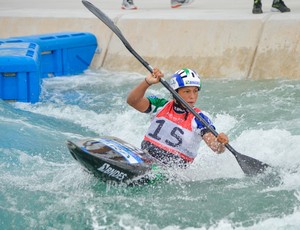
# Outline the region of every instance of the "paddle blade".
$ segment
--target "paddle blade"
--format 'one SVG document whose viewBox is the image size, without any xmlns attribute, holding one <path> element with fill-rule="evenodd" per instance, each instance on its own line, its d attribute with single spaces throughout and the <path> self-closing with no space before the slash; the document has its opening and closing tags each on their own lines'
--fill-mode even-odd
<svg viewBox="0 0 300 230">
<path fill-rule="evenodd" d="M 242 154 L 235 152 L 234 155 L 244 173 L 248 176 L 254 176 L 263 173 L 266 169 L 270 167 L 269 165 L 258 160 Z"/>
<path fill-rule="evenodd" d="M 118 35 L 121 34 L 121 33 L 118 28 L 117 28 L 112 20 L 99 9 L 93 5 L 93 4 L 88 1 L 84 0 L 82 0 L 83 5 L 91 12 L 97 17 L 106 25 L 115 33 Z"/>
<path fill-rule="evenodd" d="M 144 60 L 131 46 L 129 42 L 127 40 L 123 35 L 119 28 L 118 28 L 110 18 L 99 9 L 87 0 L 82 0 L 83 5 L 91 12 L 102 21 L 105 25 L 109 27 L 112 31 L 122 42 L 129 51 L 130 52 L 139 60 L 141 64 L 145 66 L 151 73 L 153 72 L 153 68 L 149 65 L 149 63 Z"/>
</svg>

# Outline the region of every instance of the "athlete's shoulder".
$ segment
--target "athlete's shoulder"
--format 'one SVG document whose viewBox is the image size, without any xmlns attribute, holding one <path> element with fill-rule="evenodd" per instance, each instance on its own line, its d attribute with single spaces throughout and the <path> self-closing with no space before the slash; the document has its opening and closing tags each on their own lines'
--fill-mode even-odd
<svg viewBox="0 0 300 230">
<path fill-rule="evenodd" d="M 169 101 L 164 98 L 160 98 L 156 96 L 152 95 L 147 97 L 150 103 L 150 104 L 149 108 L 147 112 L 153 114 L 155 114 L 163 108 L 168 102 Z"/>
<path fill-rule="evenodd" d="M 197 113 L 201 114 L 199 113 L 202 113 L 200 108 L 195 107 L 193 108 Z"/>
<path fill-rule="evenodd" d="M 158 97 L 154 95 L 149 96 L 147 97 L 151 105 L 152 105 L 156 107 L 161 107 L 165 105 L 165 104 L 169 102 L 168 101 L 167 99 Z"/>
<path fill-rule="evenodd" d="M 205 131 L 209 131 L 209 130 L 201 121 L 196 118 L 193 120 L 196 122 L 197 128 L 198 129 L 201 131 L 201 136 L 202 136 L 207 132 Z M 215 129 L 215 125 L 214 127 L 213 123 L 208 116 L 207 116 L 201 112 L 199 114 L 203 120 L 205 120 L 207 124 L 213 128 L 214 129 Z"/>
</svg>

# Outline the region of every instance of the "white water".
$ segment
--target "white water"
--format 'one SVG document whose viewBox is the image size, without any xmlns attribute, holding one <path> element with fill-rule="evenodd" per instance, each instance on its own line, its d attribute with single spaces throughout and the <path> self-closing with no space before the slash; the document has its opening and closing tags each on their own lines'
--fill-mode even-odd
<svg viewBox="0 0 300 230">
<path fill-rule="evenodd" d="M 90 229 L 102 229 L 111 214 L 116 220 L 112 224 L 127 229 L 143 229 L 152 227 L 155 229 L 299 229 L 300 185 L 299 167 L 300 163 L 300 149 L 299 82 L 277 80 L 261 82 L 239 80 L 229 81 L 204 80 L 204 86 L 199 99 L 199 105 L 213 120 L 218 132 L 228 133 L 233 147 L 241 153 L 260 160 L 278 169 L 281 179 L 279 184 L 262 185 L 255 180 L 248 182 L 232 154 L 228 151 L 220 155 L 215 155 L 203 144 L 199 151 L 199 155 L 190 169 L 176 172 L 183 184 L 179 187 L 170 185 L 170 194 L 166 191 L 160 194 L 165 188 L 159 186 L 153 190 L 131 195 L 143 206 L 138 206 L 142 213 L 149 212 L 149 194 L 156 193 L 168 197 L 156 204 L 154 198 L 151 210 L 156 210 L 156 216 L 162 210 L 162 217 L 143 217 L 130 209 L 135 201 L 125 194 L 110 194 L 109 189 L 105 192 L 92 188 L 97 179 L 82 172 L 81 168 L 72 158 L 65 146 L 66 140 L 102 135 L 116 136 L 138 147 L 148 126 L 148 116 L 137 112 L 125 104 L 127 92 L 144 76 L 132 73 L 116 73 L 102 70 L 98 72 L 88 71 L 80 76 L 44 79 L 41 102 L 35 104 L 15 103 L 11 105 L 1 104 L 0 111 L 0 151 L 2 158 L 0 167 L 2 172 L 0 186 L 4 198 L 0 200 L 0 216 L 13 219 L 20 214 L 24 217 L 29 228 L 36 227 L 43 223 L 54 228 L 74 228 L 76 222 L 65 215 L 78 219 L 78 230 L 91 221 Z M 226 207 L 220 207 L 221 218 L 217 218 L 218 212 L 212 210 L 212 220 L 204 219 L 202 224 L 198 223 L 198 217 L 191 217 L 190 224 L 173 224 L 163 217 L 166 213 L 177 216 L 176 210 L 167 208 L 170 197 L 176 203 L 178 199 L 195 200 L 194 204 L 199 203 L 199 208 L 209 211 L 210 193 L 216 193 L 216 199 L 225 202 L 231 193 L 235 194 L 234 211 L 226 214 Z M 251 191 L 250 198 L 267 206 L 265 211 L 257 207 L 256 214 L 250 209 L 251 203 L 239 203 L 239 197 L 244 189 Z M 131 211 L 125 212 L 117 209 L 111 212 L 100 205 L 104 202 L 109 206 L 126 203 Z M 152 87 L 150 92 L 170 98 L 168 92 L 160 85 Z M 287 199 L 286 206 L 268 202 L 269 196 Z M 21 197 L 25 191 L 25 196 L 36 201 L 24 206 Z M 242 211 L 247 214 L 243 220 L 238 206 L 245 206 L 250 208 Z M 82 216 L 82 209 L 89 212 L 88 217 Z M 198 195 L 184 195 L 199 190 Z M 213 189 L 205 192 L 205 184 Z M 63 223 L 55 215 L 62 215 Z M 46 197 L 50 197 L 54 200 L 49 203 Z M 33 214 L 38 212 L 39 221 Z M 182 194 L 175 194 L 182 189 Z M 16 221 L 16 226 L 23 226 Z"/>
</svg>

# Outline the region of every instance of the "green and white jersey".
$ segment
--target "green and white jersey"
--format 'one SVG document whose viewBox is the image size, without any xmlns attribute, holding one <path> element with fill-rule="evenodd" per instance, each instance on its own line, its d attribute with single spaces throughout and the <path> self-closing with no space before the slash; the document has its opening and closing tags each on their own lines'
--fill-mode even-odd
<svg viewBox="0 0 300 230">
<path fill-rule="evenodd" d="M 159 98 L 155 96 L 150 96 L 148 97 L 147 97 L 151 105 L 151 107 L 149 111 L 146 112 L 149 113 L 152 115 L 154 115 L 164 107 L 166 103 L 170 102 L 164 98 Z"/>
</svg>

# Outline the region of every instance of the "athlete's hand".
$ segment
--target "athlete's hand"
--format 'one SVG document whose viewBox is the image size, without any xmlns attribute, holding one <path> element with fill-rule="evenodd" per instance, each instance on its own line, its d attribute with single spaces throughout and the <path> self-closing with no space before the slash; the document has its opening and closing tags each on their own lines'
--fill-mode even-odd
<svg viewBox="0 0 300 230">
<path fill-rule="evenodd" d="M 227 135 L 223 133 L 219 133 L 216 139 L 218 144 L 217 151 L 215 152 L 219 153 L 219 154 L 224 152 L 225 150 L 225 144 L 228 144 L 229 140 Z"/>
<path fill-rule="evenodd" d="M 158 68 L 154 68 L 153 71 L 152 75 L 151 73 L 147 75 L 147 77 L 145 79 L 146 82 L 150 85 L 158 83 L 160 80 L 160 78 L 164 77 L 164 75 Z"/>
<path fill-rule="evenodd" d="M 227 135 L 223 133 L 219 133 L 217 137 L 217 141 L 223 144 L 228 144 L 229 140 Z"/>
</svg>

